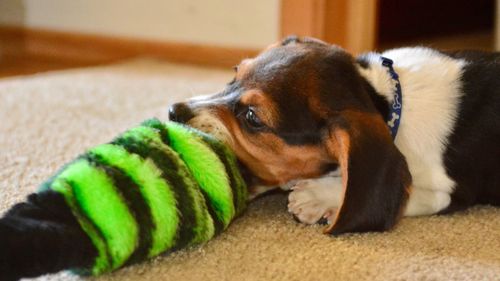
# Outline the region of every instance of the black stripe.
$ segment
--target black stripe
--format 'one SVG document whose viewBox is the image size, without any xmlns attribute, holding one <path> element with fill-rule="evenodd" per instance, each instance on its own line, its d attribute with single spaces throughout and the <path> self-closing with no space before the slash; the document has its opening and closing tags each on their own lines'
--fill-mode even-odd
<svg viewBox="0 0 500 281">
<path fill-rule="evenodd" d="M 146 259 L 152 244 L 152 237 L 151 230 L 155 228 L 155 224 L 152 218 L 151 210 L 143 198 L 139 187 L 125 172 L 118 168 L 105 163 L 100 156 L 88 152 L 84 157 L 91 165 L 103 171 L 112 179 L 115 186 L 124 199 L 127 206 L 136 220 L 139 227 L 139 241 L 138 246 L 126 263 L 126 265 L 132 264 Z"/>
<path fill-rule="evenodd" d="M 145 121 L 142 123 L 141 122 L 141 126 L 148 127 L 154 129 L 158 131 L 162 140 L 165 144 L 169 146 L 169 143 L 168 130 L 164 123 L 163 123 L 159 120 L 157 118 L 153 118 Z"/>
<path fill-rule="evenodd" d="M 246 202 L 243 197 L 241 188 L 245 188 L 240 186 L 243 182 L 242 178 L 239 182 L 235 177 L 237 176 L 231 171 L 234 169 L 238 169 L 238 167 L 232 167 L 228 160 L 227 154 L 229 153 L 227 147 L 217 141 L 214 140 L 207 136 L 202 135 L 203 140 L 218 156 L 221 161 L 225 167 L 226 174 L 227 174 L 232 192 L 233 198 L 233 203 L 235 210 L 235 215 L 239 215 L 246 205 Z"/>
<path fill-rule="evenodd" d="M 173 190 L 177 203 L 177 208 L 180 214 L 179 226 L 179 230 L 176 238 L 175 249 L 179 249 L 185 247 L 195 236 L 194 229 L 197 227 L 193 207 L 196 201 L 186 189 L 188 184 L 187 180 L 194 184 L 198 185 L 194 178 L 189 179 L 184 179 L 179 172 L 180 167 L 173 159 L 180 159 L 175 153 L 171 154 L 148 144 L 141 140 L 136 139 L 132 137 L 127 138 L 122 137 L 115 140 L 113 144 L 119 145 L 125 148 L 128 152 L 136 154 L 145 159 L 150 158 L 154 163 L 162 172 L 162 178 L 169 183 Z M 214 216 L 214 225 L 216 229 L 222 228 L 222 222 L 219 222 Z M 211 204 L 206 204 L 209 212 L 212 216 Z M 185 175 L 191 176 L 188 170 Z M 199 186 L 195 186 L 200 190 Z"/>
<path fill-rule="evenodd" d="M 224 229 L 224 225 L 222 221 L 219 218 L 216 212 L 209 195 L 202 189 L 200 187 L 201 194 L 202 194 L 207 206 L 207 210 L 212 219 L 214 223 L 214 236 L 215 236 L 221 233 Z"/>
</svg>

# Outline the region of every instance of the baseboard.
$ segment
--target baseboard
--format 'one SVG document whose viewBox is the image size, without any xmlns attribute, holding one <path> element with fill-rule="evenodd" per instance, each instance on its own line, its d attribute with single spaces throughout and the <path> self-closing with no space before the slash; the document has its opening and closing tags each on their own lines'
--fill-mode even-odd
<svg viewBox="0 0 500 281">
<path fill-rule="evenodd" d="M 79 34 L 57 31 L 26 28 L 1 26 L 0 31 L 0 42 L 4 52 L 24 53 L 31 56 L 44 57 L 84 64 L 97 64 L 110 62 L 133 57 L 142 56 L 155 57 L 175 62 L 222 67 L 232 67 L 244 58 L 255 56 L 259 51 L 254 49 L 231 48 L 183 43 L 164 42 L 86 34 Z"/>
</svg>

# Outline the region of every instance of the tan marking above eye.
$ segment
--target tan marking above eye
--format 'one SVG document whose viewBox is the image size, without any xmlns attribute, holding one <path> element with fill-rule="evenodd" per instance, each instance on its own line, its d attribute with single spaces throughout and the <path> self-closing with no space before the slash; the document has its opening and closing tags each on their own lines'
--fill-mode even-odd
<svg viewBox="0 0 500 281">
<path fill-rule="evenodd" d="M 245 92 L 241 95 L 240 100 L 241 104 L 251 107 L 257 115 L 267 126 L 272 127 L 276 125 L 278 118 L 278 112 L 275 105 L 273 101 L 269 98 L 261 91 L 257 89 L 253 89 Z"/>
<path fill-rule="evenodd" d="M 241 61 L 239 65 L 235 66 L 236 73 L 236 77 L 234 77 L 238 80 L 244 79 L 244 78 L 248 72 L 249 72 L 252 67 L 253 59 L 245 59 Z"/>
<path fill-rule="evenodd" d="M 257 177 L 266 185 L 276 185 L 283 184 L 292 179 L 298 178 L 317 177 L 323 172 L 324 164 L 328 161 L 327 154 L 322 146 L 314 145 L 292 146 L 288 145 L 281 139 L 277 136 L 271 133 L 251 134 L 242 129 L 232 112 L 225 107 L 217 108 L 216 113 L 231 135 L 233 141 L 229 144 L 235 152 L 237 156 L 252 172 Z M 245 99 L 252 99 L 249 96 Z"/>
</svg>

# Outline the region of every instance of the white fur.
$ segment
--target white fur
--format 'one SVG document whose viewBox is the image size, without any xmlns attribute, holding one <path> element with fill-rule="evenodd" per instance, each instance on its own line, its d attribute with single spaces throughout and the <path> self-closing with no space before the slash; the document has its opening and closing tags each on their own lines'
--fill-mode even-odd
<svg viewBox="0 0 500 281">
<path fill-rule="evenodd" d="M 326 176 L 318 179 L 310 179 L 297 181 L 291 189 L 294 190 L 290 193 L 289 198 L 288 211 L 293 214 L 302 222 L 308 224 L 313 224 L 317 222 L 323 217 L 330 221 L 334 218 L 341 201 L 342 193 L 342 181 L 341 177 Z"/>
<path fill-rule="evenodd" d="M 406 216 L 413 216 L 434 214 L 447 207 L 451 203 L 450 195 L 456 184 L 447 175 L 443 162 L 443 155 L 456 119 L 461 95 L 461 88 L 460 78 L 465 61 L 453 59 L 431 49 L 423 48 L 403 48 L 387 51 L 381 55 L 394 60 L 394 67 L 399 76 L 402 92 L 402 98 L 403 104 L 399 130 L 395 141 L 396 145 L 406 158 L 413 181 L 413 187 L 405 213 Z M 370 82 L 377 92 L 385 96 L 390 103 L 393 99 L 394 83 L 385 67 L 381 65 L 380 54 L 370 54 L 368 68 L 359 68 L 360 73 Z M 338 191 L 334 186 L 329 192 L 323 181 L 319 178 L 316 183 L 310 181 L 308 185 L 315 184 L 318 190 L 315 194 L 316 202 L 311 202 L 311 195 L 298 195 L 294 190 L 290 196 L 301 202 L 295 204 L 309 202 L 305 206 L 319 206 L 323 209 L 337 207 L 339 203 L 334 201 L 328 207 L 322 198 L 335 197 Z M 305 213 L 314 213 L 314 211 L 301 209 Z"/>
<path fill-rule="evenodd" d="M 461 96 L 461 76 L 465 61 L 452 59 L 436 51 L 425 48 L 405 48 L 388 51 L 381 55 L 393 59 L 395 69 L 399 76 L 402 89 L 403 105 L 400 127 L 395 141 L 396 145 L 406 158 L 413 181 L 413 191 L 410 197 L 405 214 L 411 216 L 433 214 L 447 207 L 450 202 L 450 193 L 454 190 L 455 184 L 446 173 L 443 161 L 443 155 L 458 114 L 458 108 Z"/>
</svg>

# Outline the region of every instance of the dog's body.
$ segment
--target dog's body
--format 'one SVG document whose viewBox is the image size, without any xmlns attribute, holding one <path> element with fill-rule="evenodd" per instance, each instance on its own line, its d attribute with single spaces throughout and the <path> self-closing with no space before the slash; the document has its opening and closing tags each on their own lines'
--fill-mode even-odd
<svg viewBox="0 0 500 281">
<path fill-rule="evenodd" d="M 405 48 L 388 51 L 382 54 L 366 54 L 357 59 L 363 66 L 359 68 L 361 74 L 387 102 L 392 103 L 394 88 L 386 68 L 381 65 L 380 60 L 381 56 L 393 59 L 400 80 L 403 94 L 403 106 L 401 123 L 395 142 L 397 147 L 405 157 L 413 180 L 412 189 L 404 214 L 408 216 L 426 215 L 450 212 L 463 209 L 476 203 L 487 203 L 498 204 L 500 199 L 500 84 L 500 55 L 475 52 L 448 54 L 425 48 Z M 330 215 L 329 211 L 337 209 L 340 205 L 342 189 L 340 179 L 330 176 L 318 180 L 310 179 L 296 182 L 294 190 L 290 195 L 289 210 L 305 223 L 315 223 L 325 214 Z"/>
<path fill-rule="evenodd" d="M 255 192 L 268 191 L 267 186 L 279 185 L 292 191 L 289 196 L 289 209 L 300 221 L 310 224 L 325 218 L 332 222 L 326 231 L 332 233 L 389 229 L 400 215 L 416 216 L 451 212 L 464 209 L 474 204 L 500 204 L 500 54 L 481 52 L 442 53 L 428 48 L 407 48 L 391 50 L 382 54 L 370 53 L 354 59 L 341 49 L 312 39 L 292 37 L 270 47 L 255 59 L 243 61 L 237 70 L 236 77 L 223 92 L 217 95 L 195 99 L 181 106 L 185 114 L 177 114 L 175 105 L 172 116 L 199 128 L 222 136 L 232 145 L 241 160 L 258 179 Z M 394 141 L 390 140 L 389 129 L 380 123 L 391 122 L 390 105 L 394 101 L 395 82 L 387 68 L 382 65 L 381 56 L 392 59 L 402 90 L 402 109 L 399 129 Z M 339 167 L 336 173 L 330 168 L 332 164 Z"/>
</svg>

